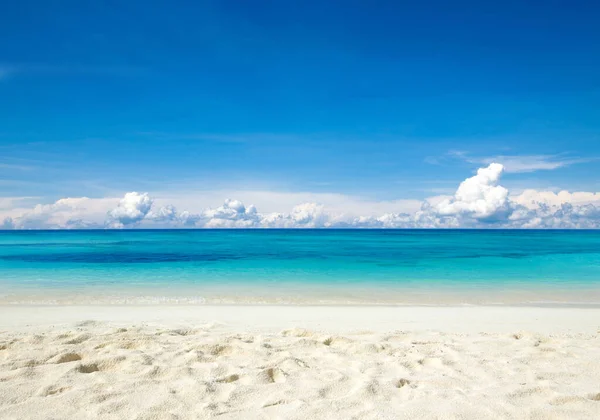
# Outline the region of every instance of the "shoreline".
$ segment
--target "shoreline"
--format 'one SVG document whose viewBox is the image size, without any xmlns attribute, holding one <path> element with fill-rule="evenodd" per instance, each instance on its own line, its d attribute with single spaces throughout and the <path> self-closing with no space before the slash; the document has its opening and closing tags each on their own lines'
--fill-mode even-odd
<svg viewBox="0 0 600 420">
<path fill-rule="evenodd" d="M 378 303 L 369 302 L 331 303 L 320 303 L 308 302 L 304 303 L 292 302 L 222 302 L 209 302 L 205 303 L 183 302 L 179 303 L 170 301 L 165 303 L 144 302 L 126 303 L 119 302 L 111 303 L 46 303 L 33 301 L 31 302 L 0 302 L 0 308 L 5 307 L 101 307 L 185 307 L 189 308 L 200 307 L 322 307 L 335 307 L 377 308 L 383 307 L 396 308 L 416 307 L 438 308 L 474 308 L 485 307 L 498 308 L 503 307 L 526 308 L 578 308 L 583 309 L 587 308 L 600 309 L 600 302 L 576 302 L 548 301 L 513 303 L 472 303 L 468 302 L 462 303 L 410 303 L 390 303 L 386 302 Z"/>
<path fill-rule="evenodd" d="M 67 325 L 89 320 L 114 324 L 144 324 L 163 325 L 216 323 L 227 328 L 241 330 L 246 329 L 272 331 L 298 327 L 334 331 L 349 331 L 364 330 L 381 332 L 402 329 L 416 331 L 465 332 L 471 333 L 486 332 L 513 332 L 523 330 L 538 332 L 578 332 L 595 333 L 600 331 L 600 308 L 595 306 L 569 306 L 463 305 L 459 306 L 391 305 L 380 306 L 354 305 L 205 305 L 0 305 L 0 328 L 14 330 L 25 327 L 30 328 L 49 326 Z"/>
<path fill-rule="evenodd" d="M 428 289 L 424 288 L 402 289 L 374 287 L 368 288 L 350 288 L 324 287 L 318 290 L 312 286 L 293 288 L 259 288 L 249 293 L 250 284 L 240 290 L 227 287 L 218 292 L 210 288 L 194 288 L 173 293 L 174 289 L 168 290 L 117 290 L 110 294 L 101 289 L 94 293 L 90 290 L 75 292 L 67 290 L 49 290 L 44 293 L 15 293 L 9 290 L 0 293 L 0 306 L 14 305 L 67 306 L 136 306 L 151 305 L 160 306 L 261 305 L 284 306 L 355 306 L 359 307 L 382 306 L 483 306 L 600 307 L 600 287 L 596 286 L 584 289 L 572 288 L 568 290 L 558 289 L 505 289 L 501 290 L 489 289 L 461 288 L 442 290 Z"/>
</svg>

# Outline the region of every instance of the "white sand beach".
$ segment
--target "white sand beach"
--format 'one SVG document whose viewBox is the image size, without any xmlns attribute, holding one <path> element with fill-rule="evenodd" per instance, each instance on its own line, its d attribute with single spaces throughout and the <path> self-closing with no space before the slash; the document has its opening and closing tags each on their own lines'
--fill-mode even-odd
<svg viewBox="0 0 600 420">
<path fill-rule="evenodd" d="M 464 307 L 240 306 L 48 306 L 0 305 L 0 419 L 324 419 L 587 419 L 600 418 L 600 309 L 592 307 Z"/>
</svg>

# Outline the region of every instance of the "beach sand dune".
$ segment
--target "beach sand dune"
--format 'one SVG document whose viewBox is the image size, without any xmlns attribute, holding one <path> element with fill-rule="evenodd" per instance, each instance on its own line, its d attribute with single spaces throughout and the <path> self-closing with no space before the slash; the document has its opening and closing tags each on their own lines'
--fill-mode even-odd
<svg viewBox="0 0 600 420">
<path fill-rule="evenodd" d="M 211 322 L 172 326 L 133 322 L 128 324 L 103 320 L 56 326 L 45 325 L 6 329 L 0 333 L 0 419 L 209 419 L 308 419 L 323 418 L 390 419 L 394 418 L 429 419 L 585 419 L 600 418 L 600 340 L 597 333 L 474 332 L 458 333 L 443 331 L 379 330 L 329 331 L 325 329 L 296 328 L 252 330 Z"/>
</svg>

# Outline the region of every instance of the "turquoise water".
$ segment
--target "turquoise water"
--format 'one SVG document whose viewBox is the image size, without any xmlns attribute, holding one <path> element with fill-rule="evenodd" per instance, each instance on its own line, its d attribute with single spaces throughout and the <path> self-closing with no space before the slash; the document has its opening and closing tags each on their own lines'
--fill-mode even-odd
<svg viewBox="0 0 600 420">
<path fill-rule="evenodd" d="M 217 302 L 254 303 L 521 303 L 546 302 L 600 303 L 600 231 L 463 230 L 134 230 L 126 231 L 109 230 L 101 231 L 0 231 L 0 303 L 206 303 Z"/>
</svg>

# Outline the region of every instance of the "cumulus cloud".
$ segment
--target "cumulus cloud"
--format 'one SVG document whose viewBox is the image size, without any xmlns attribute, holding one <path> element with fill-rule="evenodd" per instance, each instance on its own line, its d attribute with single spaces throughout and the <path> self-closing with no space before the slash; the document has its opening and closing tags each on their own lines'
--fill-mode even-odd
<svg viewBox="0 0 600 420">
<path fill-rule="evenodd" d="M 262 213 L 275 213 L 288 214 L 296 206 L 302 203 L 319 203 L 329 212 L 337 214 L 342 213 L 357 216 L 375 216 L 390 212 L 412 213 L 420 209 L 422 200 L 412 199 L 374 200 L 359 196 L 331 193 L 266 191 L 258 189 L 245 190 L 231 189 L 223 190 L 202 190 L 191 192 L 187 191 L 175 194 L 171 191 L 158 192 L 155 198 L 155 206 L 174 205 L 177 209 L 192 211 L 199 213 L 208 208 L 214 208 L 222 205 L 223 199 L 229 197 L 245 203 L 252 203 Z"/>
<path fill-rule="evenodd" d="M 156 211 L 152 211 L 148 212 L 146 216 L 148 219 L 160 222 L 170 222 L 177 221 L 179 217 L 176 208 L 172 205 L 167 205 L 162 207 L 161 207 Z"/>
<path fill-rule="evenodd" d="M 600 228 L 600 193 L 562 191 L 558 193 L 548 191 L 526 190 L 517 196 L 511 197 L 507 189 L 498 184 L 504 171 L 503 164 L 491 163 L 488 167 L 479 169 L 476 175 L 463 181 L 460 185 L 454 197 L 443 200 L 435 205 L 426 206 L 415 214 L 415 225 L 423 227 L 493 227 L 516 228 L 569 228 Z"/>
<path fill-rule="evenodd" d="M 103 226 L 107 210 L 114 205 L 115 199 L 93 199 L 85 197 L 78 197 L 76 198 L 66 198 L 60 199 L 51 204 L 39 204 L 30 209 L 18 209 L 16 213 L 7 217 L 11 222 L 12 228 L 19 229 L 51 229 L 94 228 Z M 7 229 L 10 226 L 5 224 Z"/>
<path fill-rule="evenodd" d="M 111 227 L 124 227 L 134 225 L 140 222 L 149 213 L 153 203 L 153 201 L 150 196 L 146 193 L 128 192 L 120 201 L 117 207 L 109 212 L 109 223 Z"/>
<path fill-rule="evenodd" d="M 288 211 L 268 212 L 262 213 L 253 205 L 245 205 L 241 200 L 227 199 L 221 206 L 208 208 L 194 212 L 187 209 L 180 211 L 172 204 L 163 201 L 159 207 L 154 200 L 148 193 L 129 192 L 122 198 L 91 199 L 86 197 L 61 199 L 51 204 L 40 204 L 27 209 L 0 210 L 1 227 L 5 229 L 74 228 L 111 228 L 134 227 L 159 228 L 166 227 L 183 228 L 416 228 L 502 227 L 507 228 L 600 228 L 600 193 L 582 192 L 526 190 L 512 197 L 508 190 L 500 184 L 504 169 L 502 164 L 492 163 L 460 183 L 453 196 L 434 196 L 421 201 L 419 208 L 409 202 L 408 211 L 381 211 L 383 207 L 378 207 L 376 213 L 357 214 L 344 212 L 340 207 L 309 201 L 294 206 Z M 393 202 L 386 202 L 386 207 Z"/>
<path fill-rule="evenodd" d="M 551 229 L 593 229 L 600 228 L 600 206 L 596 206 L 592 204 L 576 205 L 564 203 L 559 206 L 551 206 L 543 203 L 534 209 L 530 209 L 520 205 L 511 216 L 512 227 L 526 228 Z"/>
<path fill-rule="evenodd" d="M 365 228 L 410 228 L 415 227 L 415 220 L 412 215 L 404 213 L 387 213 L 377 217 L 371 216 L 360 216 L 355 218 L 349 223 L 348 227 Z"/>
<path fill-rule="evenodd" d="M 572 193 L 564 190 L 557 193 L 550 191 L 539 191 L 532 189 L 527 189 L 517 196 L 511 197 L 511 201 L 528 208 L 533 209 L 538 208 L 542 205 L 555 206 L 559 206 L 563 204 L 583 205 L 584 204 L 600 204 L 600 193 L 584 192 L 574 192 Z"/>
<path fill-rule="evenodd" d="M 202 216 L 201 215 L 192 213 L 188 211 L 184 211 L 179 214 L 178 219 L 178 223 L 185 227 L 193 227 L 197 226 L 197 225 L 202 218 Z"/>
<path fill-rule="evenodd" d="M 438 204 L 435 208 L 437 212 L 440 216 L 452 216 L 467 220 L 472 219 L 479 221 L 494 221 L 508 218 L 511 208 L 508 197 L 508 190 L 497 184 L 504 170 L 503 164 L 493 163 L 485 168 L 480 168 L 475 176 L 468 178 L 461 183 L 453 198 L 444 200 Z"/>
<path fill-rule="evenodd" d="M 342 213 L 336 212 L 326 208 L 323 204 L 312 202 L 307 202 L 294 206 L 290 213 L 270 213 L 261 215 L 260 226 L 264 227 L 285 228 L 315 228 L 338 227 L 344 227 L 350 223 L 351 218 L 346 216 Z"/>
<path fill-rule="evenodd" d="M 255 206 L 251 205 L 247 207 L 240 201 L 236 200 L 227 199 L 223 205 L 215 209 L 208 209 L 203 212 L 197 223 L 202 221 L 203 227 L 212 228 L 229 228 L 233 227 L 244 228 L 257 227 L 260 223 L 260 217 Z"/>
<path fill-rule="evenodd" d="M 289 219 L 294 226 L 317 228 L 315 227 L 327 227 L 330 223 L 329 219 L 330 215 L 325 210 L 323 205 L 316 203 L 303 203 L 293 208 L 291 214 L 289 215 Z"/>
</svg>

